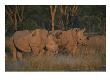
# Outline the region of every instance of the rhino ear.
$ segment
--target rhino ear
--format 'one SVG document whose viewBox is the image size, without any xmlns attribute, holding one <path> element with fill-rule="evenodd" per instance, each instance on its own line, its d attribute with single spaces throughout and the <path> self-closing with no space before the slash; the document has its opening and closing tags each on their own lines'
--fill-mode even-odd
<svg viewBox="0 0 110 82">
<path fill-rule="evenodd" d="M 35 36 L 36 35 L 36 31 L 33 31 L 32 34 L 32 36 Z"/>
<path fill-rule="evenodd" d="M 82 32 L 85 32 L 86 29 L 84 29 L 86 28 L 82 29 Z"/>
<path fill-rule="evenodd" d="M 74 28 L 74 29 L 77 33 L 79 30 L 79 28 Z"/>
</svg>

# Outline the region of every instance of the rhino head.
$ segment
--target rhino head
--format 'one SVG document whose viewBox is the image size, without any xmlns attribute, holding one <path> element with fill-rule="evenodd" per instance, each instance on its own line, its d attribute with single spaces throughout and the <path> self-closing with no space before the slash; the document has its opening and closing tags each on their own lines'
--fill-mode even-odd
<svg viewBox="0 0 110 82">
<path fill-rule="evenodd" d="M 51 54 L 57 54 L 58 52 L 58 46 L 56 38 L 54 34 L 50 33 L 47 38 L 46 47 L 50 55 Z"/>
<path fill-rule="evenodd" d="M 84 29 L 80 30 L 82 29 L 75 29 L 77 40 L 77 44 L 80 45 L 87 45 L 87 43 L 88 37 L 84 35 L 85 29 L 84 27 Z"/>
</svg>

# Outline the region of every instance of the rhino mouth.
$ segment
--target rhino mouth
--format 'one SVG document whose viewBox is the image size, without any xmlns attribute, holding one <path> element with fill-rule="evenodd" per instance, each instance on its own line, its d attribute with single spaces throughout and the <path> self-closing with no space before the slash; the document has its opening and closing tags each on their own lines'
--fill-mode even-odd
<svg viewBox="0 0 110 82">
<path fill-rule="evenodd" d="M 48 48 L 45 46 L 43 49 L 46 51 L 48 51 Z"/>
</svg>

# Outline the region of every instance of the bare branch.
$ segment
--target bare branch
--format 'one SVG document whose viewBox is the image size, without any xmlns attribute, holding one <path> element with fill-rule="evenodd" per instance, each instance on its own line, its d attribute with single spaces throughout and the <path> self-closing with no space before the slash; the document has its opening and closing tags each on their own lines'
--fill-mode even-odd
<svg viewBox="0 0 110 82">
<path fill-rule="evenodd" d="M 54 31 L 54 21 L 56 10 L 57 6 L 53 7 L 54 6 L 50 6 L 51 15 L 52 21 L 52 31 Z"/>
<path fill-rule="evenodd" d="M 21 11 L 21 19 L 23 20 L 24 8 L 24 6 L 22 6 Z"/>
<path fill-rule="evenodd" d="M 61 4 L 61 10 L 60 8 L 62 15 L 66 15 L 67 7 L 68 6 L 62 6 Z"/>
<path fill-rule="evenodd" d="M 18 5 L 16 9 L 17 11 L 18 20 L 21 21 L 22 20 L 20 14 L 20 7 Z"/>
<path fill-rule="evenodd" d="M 52 13 L 52 4 L 50 7 L 51 15 Z"/>
<path fill-rule="evenodd" d="M 75 5 L 72 7 L 72 15 L 75 16 L 77 15 L 78 7 L 79 6 Z"/>
<path fill-rule="evenodd" d="M 14 14 L 13 13 L 12 9 L 8 6 L 7 5 L 7 9 L 10 14 Z"/>
<path fill-rule="evenodd" d="M 57 6 L 55 4 L 54 12 L 53 12 L 55 15 L 56 11 Z"/>
<path fill-rule="evenodd" d="M 78 6 L 76 6 L 74 15 L 76 16 L 78 12 Z"/>
<path fill-rule="evenodd" d="M 13 18 L 13 14 L 11 13 L 10 12 L 7 8 L 5 11 L 9 18 L 12 23 L 13 25 L 14 23 Z"/>
</svg>

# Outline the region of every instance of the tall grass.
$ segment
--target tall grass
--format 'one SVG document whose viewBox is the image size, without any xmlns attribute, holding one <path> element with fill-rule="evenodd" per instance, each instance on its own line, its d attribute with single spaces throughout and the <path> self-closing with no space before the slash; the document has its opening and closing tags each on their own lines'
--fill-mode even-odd
<svg viewBox="0 0 110 82">
<path fill-rule="evenodd" d="M 31 54 L 24 54 L 23 60 L 21 61 L 13 62 L 12 57 L 8 56 L 6 56 L 5 61 L 5 70 L 8 71 L 106 71 L 106 51 L 105 36 L 99 37 L 101 36 L 94 36 L 96 37 L 91 37 L 91 38 L 88 42 L 88 46 L 80 46 L 77 51 L 73 56 L 68 53 L 64 51 L 60 53 L 55 56 L 56 55 L 47 56 L 49 55 L 44 54 L 41 56 L 31 56 Z"/>
</svg>

